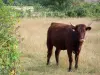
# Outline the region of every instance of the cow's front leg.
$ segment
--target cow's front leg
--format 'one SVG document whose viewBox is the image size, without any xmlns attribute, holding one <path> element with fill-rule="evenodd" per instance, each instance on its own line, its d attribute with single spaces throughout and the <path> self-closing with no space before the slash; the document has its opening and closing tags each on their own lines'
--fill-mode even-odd
<svg viewBox="0 0 100 75">
<path fill-rule="evenodd" d="M 72 55 L 72 51 L 71 50 L 67 50 L 68 55 L 69 59 L 69 71 L 68 69 L 69 73 L 72 69 L 72 62 L 73 60 Z"/>
<path fill-rule="evenodd" d="M 75 69 L 79 68 L 78 67 L 78 65 L 79 53 L 76 53 L 75 56 Z"/>
</svg>

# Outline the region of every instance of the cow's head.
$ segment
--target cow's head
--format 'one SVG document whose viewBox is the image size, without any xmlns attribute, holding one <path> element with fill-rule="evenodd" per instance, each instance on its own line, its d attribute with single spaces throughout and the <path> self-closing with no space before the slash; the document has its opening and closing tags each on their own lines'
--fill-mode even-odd
<svg viewBox="0 0 100 75">
<path fill-rule="evenodd" d="M 79 24 L 75 26 L 74 25 L 74 30 L 77 34 L 78 38 L 80 42 L 84 42 L 86 30 L 87 31 L 91 30 L 91 27 L 89 26 L 84 25 L 86 24 Z"/>
</svg>

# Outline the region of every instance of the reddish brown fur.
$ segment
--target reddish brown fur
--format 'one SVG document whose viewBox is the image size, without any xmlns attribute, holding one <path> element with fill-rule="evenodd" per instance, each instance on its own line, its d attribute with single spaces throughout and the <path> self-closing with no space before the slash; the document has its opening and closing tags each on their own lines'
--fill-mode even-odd
<svg viewBox="0 0 100 75">
<path fill-rule="evenodd" d="M 78 68 L 78 59 L 82 44 L 83 44 L 83 41 L 82 40 L 84 39 L 86 30 L 90 30 L 92 28 L 90 27 L 85 27 L 87 26 L 83 24 L 79 24 L 75 26 L 71 25 L 69 25 L 61 23 L 51 23 L 51 25 L 48 30 L 47 37 L 47 46 L 48 50 L 47 59 L 47 65 L 49 64 L 50 58 L 52 54 L 52 49 L 54 45 L 56 47 L 55 56 L 56 62 L 58 66 L 59 60 L 59 54 L 61 50 L 67 50 L 68 55 L 69 59 L 69 71 L 71 71 L 72 63 L 73 59 L 72 58 L 72 52 L 76 53 L 75 54 L 75 68 Z"/>
</svg>

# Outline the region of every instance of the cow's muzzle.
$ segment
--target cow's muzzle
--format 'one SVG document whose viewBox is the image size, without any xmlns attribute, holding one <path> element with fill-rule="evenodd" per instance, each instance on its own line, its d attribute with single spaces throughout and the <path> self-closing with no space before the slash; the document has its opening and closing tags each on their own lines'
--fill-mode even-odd
<svg viewBox="0 0 100 75">
<path fill-rule="evenodd" d="M 86 40 L 84 39 L 80 39 L 80 42 L 84 42 Z"/>
</svg>

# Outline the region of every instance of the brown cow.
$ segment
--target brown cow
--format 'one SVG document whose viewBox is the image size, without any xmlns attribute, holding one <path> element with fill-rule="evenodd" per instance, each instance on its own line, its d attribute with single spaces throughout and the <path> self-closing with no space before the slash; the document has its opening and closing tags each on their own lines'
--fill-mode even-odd
<svg viewBox="0 0 100 75">
<path fill-rule="evenodd" d="M 89 26 L 84 25 L 86 24 L 79 24 L 75 26 L 71 25 L 64 24 L 60 23 L 51 23 L 51 25 L 48 30 L 47 37 L 47 46 L 48 50 L 47 59 L 47 65 L 49 64 L 50 58 L 52 54 L 52 49 L 54 45 L 56 48 L 55 55 L 56 63 L 58 66 L 59 60 L 59 54 L 61 50 L 67 50 L 68 55 L 69 59 L 69 71 L 71 71 L 72 63 L 73 59 L 72 58 L 72 51 L 75 55 L 75 67 L 77 70 L 78 66 L 78 62 L 79 54 L 81 50 L 82 45 L 84 41 L 86 31 L 89 30 L 91 30 L 91 27 Z"/>
</svg>

